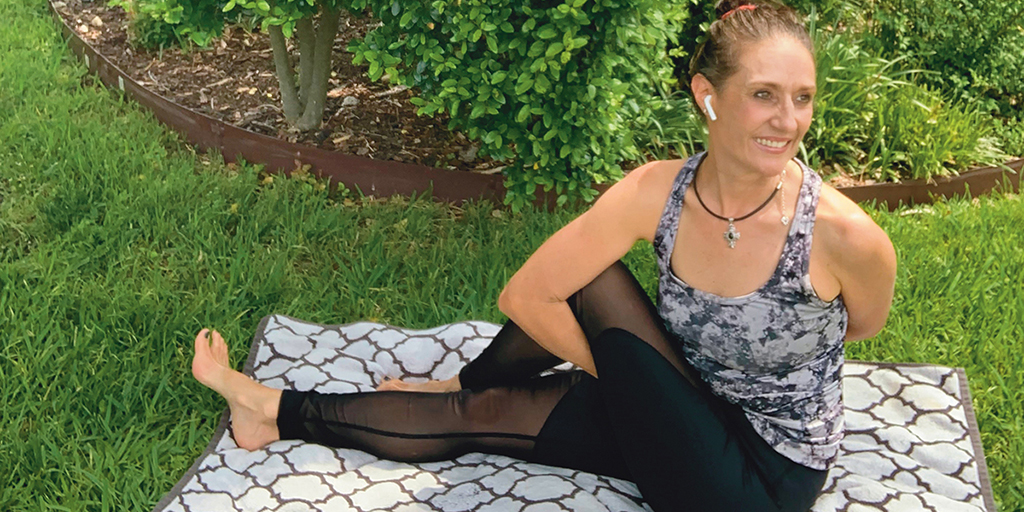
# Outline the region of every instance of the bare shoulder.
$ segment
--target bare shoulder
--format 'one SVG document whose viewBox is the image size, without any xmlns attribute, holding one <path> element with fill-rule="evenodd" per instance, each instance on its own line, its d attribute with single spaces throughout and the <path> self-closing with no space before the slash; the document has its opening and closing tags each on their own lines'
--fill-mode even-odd
<svg viewBox="0 0 1024 512">
<path fill-rule="evenodd" d="M 629 207 L 637 209 L 637 218 L 642 228 L 642 237 L 649 242 L 653 242 L 658 223 L 663 212 L 675 178 L 684 165 L 686 160 L 659 160 L 649 162 L 629 172 L 623 182 L 630 180 L 632 195 Z"/>
<path fill-rule="evenodd" d="M 852 265 L 855 269 L 863 265 L 886 259 L 894 251 L 887 235 L 875 221 L 858 205 L 833 187 L 823 182 L 816 216 L 814 237 L 821 242 L 832 263 L 848 268 Z"/>
</svg>

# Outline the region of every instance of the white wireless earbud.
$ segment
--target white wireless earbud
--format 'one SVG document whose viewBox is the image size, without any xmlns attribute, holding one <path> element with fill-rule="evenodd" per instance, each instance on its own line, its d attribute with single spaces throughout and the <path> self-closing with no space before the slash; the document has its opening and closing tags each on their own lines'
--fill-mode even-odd
<svg viewBox="0 0 1024 512">
<path fill-rule="evenodd" d="M 712 122 L 718 119 L 711 105 L 710 95 L 704 97 L 704 104 L 706 108 L 706 112 Z"/>
</svg>

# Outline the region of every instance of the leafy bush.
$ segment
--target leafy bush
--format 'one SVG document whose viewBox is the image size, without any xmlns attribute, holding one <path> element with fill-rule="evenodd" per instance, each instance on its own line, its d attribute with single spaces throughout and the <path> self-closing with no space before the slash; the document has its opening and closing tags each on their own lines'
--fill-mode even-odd
<svg viewBox="0 0 1024 512">
<path fill-rule="evenodd" d="M 815 33 L 819 93 L 816 99 L 815 119 L 804 141 L 804 159 L 814 168 L 828 167 L 880 181 L 898 181 L 902 179 L 925 179 L 952 174 L 978 164 L 995 164 L 1006 157 L 995 140 L 991 118 L 976 105 L 943 99 L 942 95 L 930 87 L 920 85 L 908 80 L 928 74 L 918 71 L 897 69 L 901 59 L 888 60 L 870 55 L 850 38 L 850 34 L 819 31 Z"/>
<path fill-rule="evenodd" d="M 1024 121 L 1016 119 L 1011 118 L 1004 120 L 997 120 L 995 131 L 1002 143 L 1004 150 L 1010 155 L 1020 158 L 1024 157 Z"/>
<path fill-rule="evenodd" d="M 386 73 L 393 83 L 419 88 L 422 96 L 413 99 L 421 114 L 450 113 L 450 129 L 465 129 L 469 137 L 483 141 L 479 154 L 513 162 L 505 168 L 506 202 L 519 211 L 534 197 L 538 186 L 556 193 L 559 206 L 575 196 L 590 200 L 597 195 L 590 185 L 619 179 L 623 174 L 618 162 L 639 157 L 627 119 L 650 117 L 650 107 L 642 101 L 654 93 L 657 82 L 671 81 L 671 67 L 664 54 L 687 11 L 673 1 L 570 0 L 537 7 L 510 0 L 438 0 L 428 3 L 417 0 L 369 0 L 370 7 L 383 24 L 350 46 L 355 63 L 368 62 L 370 79 L 378 80 Z"/>
<path fill-rule="evenodd" d="M 128 29 L 130 41 L 134 44 L 145 48 L 158 49 L 173 46 L 186 46 L 189 42 L 202 46 L 208 46 L 210 41 L 222 34 L 225 18 L 222 12 L 227 2 L 223 0 L 110 0 L 108 5 L 124 9 L 130 19 Z"/>
<path fill-rule="evenodd" d="M 896 181 L 903 179 L 927 179 L 954 174 L 971 166 L 1001 163 L 1006 155 L 998 147 L 989 115 L 973 104 L 957 103 L 943 99 L 937 91 L 927 86 L 910 85 L 891 89 L 891 93 L 882 97 L 871 105 L 872 119 L 866 128 L 876 135 L 866 156 L 867 173 L 877 180 Z"/>
<path fill-rule="evenodd" d="M 1002 115 L 1024 118 L 1024 112 L 1012 105 L 1024 101 L 1024 27 L 1024 2 L 1015 0 L 862 0 L 866 19 L 864 43 L 872 53 L 890 58 L 909 53 L 916 55 L 912 65 L 937 72 L 922 78 L 930 83 L 956 93 L 958 99 L 981 102 L 986 109 L 1001 111 Z"/>
</svg>

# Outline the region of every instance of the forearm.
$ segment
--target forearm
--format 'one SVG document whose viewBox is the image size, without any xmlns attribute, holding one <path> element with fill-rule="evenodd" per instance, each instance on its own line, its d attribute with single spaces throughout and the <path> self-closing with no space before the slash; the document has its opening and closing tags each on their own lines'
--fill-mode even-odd
<svg viewBox="0 0 1024 512">
<path fill-rule="evenodd" d="M 567 302 L 545 302 L 524 300 L 499 301 L 499 309 L 506 315 L 539 345 L 561 359 L 573 363 L 591 375 L 597 377 L 596 367 L 585 334 Z"/>
</svg>

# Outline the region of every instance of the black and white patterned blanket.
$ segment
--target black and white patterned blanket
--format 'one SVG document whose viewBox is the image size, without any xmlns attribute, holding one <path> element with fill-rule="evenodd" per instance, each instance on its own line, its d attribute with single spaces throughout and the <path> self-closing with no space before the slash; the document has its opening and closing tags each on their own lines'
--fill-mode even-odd
<svg viewBox="0 0 1024 512">
<path fill-rule="evenodd" d="M 297 441 L 278 441 L 252 453 L 237 447 L 232 440 L 226 411 L 207 449 L 154 511 L 385 511 L 503 512 L 594 511 L 627 512 L 649 510 L 632 482 L 568 469 L 523 462 L 509 457 L 471 453 L 450 461 L 412 464 L 383 460 L 358 450 L 329 448 Z M 839 459 L 812 511 L 996 511 L 963 369 L 929 365 L 846 362 L 843 383 L 847 433 Z M 386 376 L 418 380 L 450 378 L 481 352 L 501 327 L 487 322 L 465 321 L 422 331 L 365 322 L 341 325 L 317 325 L 281 315 L 270 315 L 259 324 L 244 372 L 270 387 L 340 393 L 372 390 Z M 570 370 L 573 366 L 567 362 L 553 371 Z"/>
</svg>

